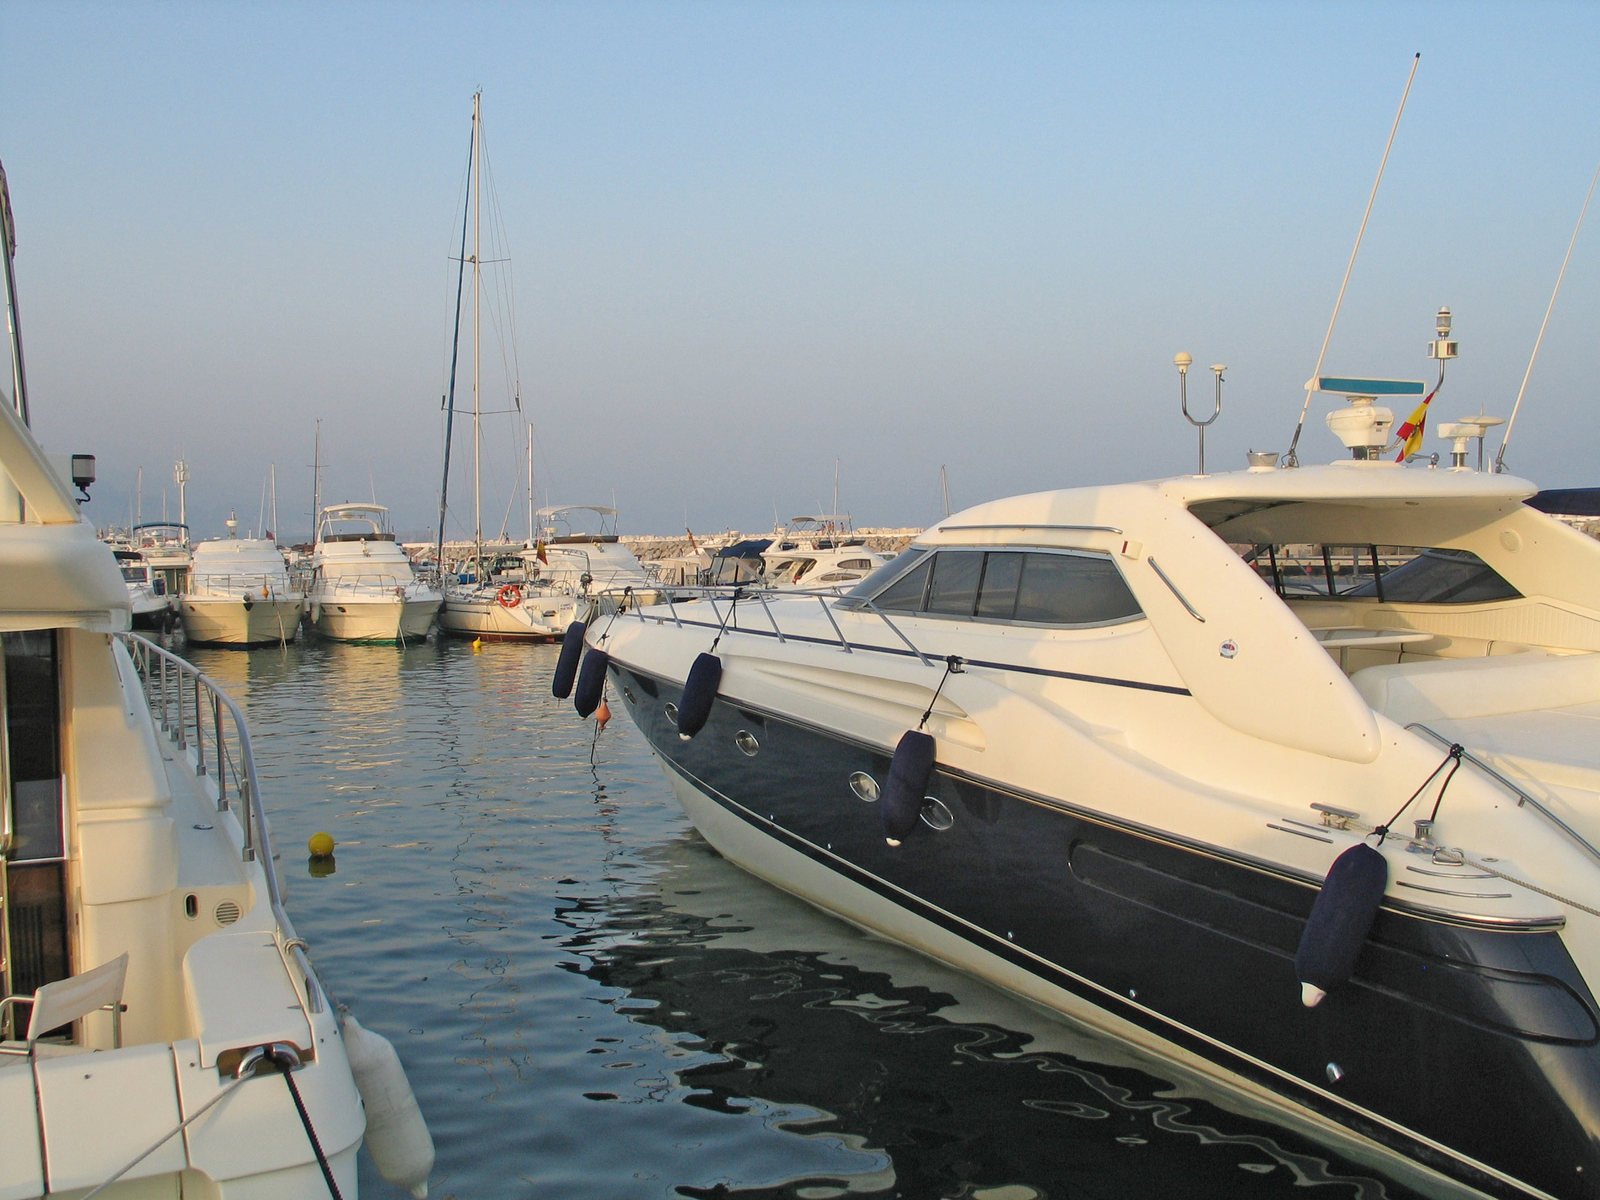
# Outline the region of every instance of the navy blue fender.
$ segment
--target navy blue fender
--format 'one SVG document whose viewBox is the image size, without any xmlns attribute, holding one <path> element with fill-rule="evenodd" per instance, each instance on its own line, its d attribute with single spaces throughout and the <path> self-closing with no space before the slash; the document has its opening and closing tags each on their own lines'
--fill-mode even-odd
<svg viewBox="0 0 1600 1200">
<path fill-rule="evenodd" d="M 698 655 L 687 676 L 678 706 L 677 728 L 680 735 L 692 738 L 706 723 L 720 683 L 722 665 L 720 659 L 712 653 L 705 652 Z"/>
<path fill-rule="evenodd" d="M 919 730 L 908 730 L 901 738 L 893 756 L 887 780 L 880 801 L 880 810 L 886 841 L 896 847 L 917 825 L 935 759 L 936 742 L 933 736 Z"/>
<path fill-rule="evenodd" d="M 571 695 L 583 648 L 583 642 L 586 629 L 586 622 L 579 620 L 569 624 L 563 637 L 562 646 L 552 680 L 552 693 L 554 697 L 563 699 Z"/>
<path fill-rule="evenodd" d="M 1302 933 L 1295 960 L 1297 975 L 1302 984 L 1302 1003 L 1313 1008 L 1327 992 L 1348 980 L 1374 923 L 1387 883 L 1387 861 L 1379 851 L 1363 841 L 1340 854 L 1332 865 Z"/>
<path fill-rule="evenodd" d="M 573 697 L 574 705 L 580 717 L 587 718 L 596 710 L 602 697 L 609 657 L 606 651 L 596 648 L 590 648 L 584 657 L 579 672 Z"/>
</svg>

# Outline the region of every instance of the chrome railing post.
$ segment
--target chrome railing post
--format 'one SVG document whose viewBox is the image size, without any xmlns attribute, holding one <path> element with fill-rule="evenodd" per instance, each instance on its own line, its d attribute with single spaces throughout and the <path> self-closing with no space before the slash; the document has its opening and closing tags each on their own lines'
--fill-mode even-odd
<svg viewBox="0 0 1600 1200">
<path fill-rule="evenodd" d="M 213 759 L 217 788 L 217 800 L 219 809 L 227 809 L 227 775 L 223 736 L 222 707 L 219 697 L 214 691 L 211 696 L 211 703 L 213 730 Z"/>
<path fill-rule="evenodd" d="M 205 749 L 203 719 L 203 686 L 200 678 L 197 674 L 194 679 L 194 749 L 196 757 L 196 773 L 204 777 L 207 773 L 205 757 Z"/>
</svg>

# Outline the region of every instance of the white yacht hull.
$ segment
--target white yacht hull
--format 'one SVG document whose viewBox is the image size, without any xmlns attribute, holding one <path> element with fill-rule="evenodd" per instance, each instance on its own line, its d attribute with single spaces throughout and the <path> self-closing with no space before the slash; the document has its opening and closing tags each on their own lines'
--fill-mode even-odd
<svg viewBox="0 0 1600 1200">
<path fill-rule="evenodd" d="M 498 593 L 447 594 L 440 608 L 437 623 L 440 632 L 451 636 L 486 640 L 552 642 L 560 639 L 567 625 L 561 618 L 571 607 L 565 596 L 553 596 L 522 590 L 512 604 L 501 603 Z"/>
<path fill-rule="evenodd" d="M 441 605 L 437 598 L 413 599 L 398 597 L 366 597 L 335 595 L 327 599 L 312 601 L 310 610 L 312 626 L 318 635 L 329 640 L 352 642 L 393 642 L 425 639 Z"/>
<path fill-rule="evenodd" d="M 187 596 L 180 599 L 179 610 L 186 638 L 192 644 L 248 647 L 292 642 L 297 637 L 305 602 L 300 597 L 286 598 L 254 599 L 247 604 L 238 597 L 209 597 Z"/>
</svg>

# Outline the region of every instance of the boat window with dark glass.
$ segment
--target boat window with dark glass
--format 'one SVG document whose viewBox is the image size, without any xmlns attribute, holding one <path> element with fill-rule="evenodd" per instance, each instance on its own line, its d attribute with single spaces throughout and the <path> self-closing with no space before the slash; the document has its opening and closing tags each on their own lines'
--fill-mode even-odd
<svg viewBox="0 0 1600 1200">
<path fill-rule="evenodd" d="M 1018 552 L 992 552 L 987 554 L 976 616 L 984 619 L 1009 620 L 1014 617 L 1025 555 Z"/>
<path fill-rule="evenodd" d="M 922 611 L 932 567 L 931 558 L 926 558 L 912 569 L 887 587 L 872 600 L 877 606 L 886 610 L 907 611 Z M 870 596 L 869 586 L 879 573 L 875 572 L 856 588 L 855 595 Z"/>
<path fill-rule="evenodd" d="M 1378 545 L 1344 546 L 1309 544 L 1240 547 L 1241 554 L 1285 599 L 1372 599 L 1382 602 L 1433 604 L 1468 604 L 1520 598 L 1520 592 L 1477 556 L 1465 550 Z"/>
<path fill-rule="evenodd" d="M 1433 548 L 1385 548 L 1390 566 L 1375 580 L 1369 580 L 1350 589 L 1345 595 L 1352 597 L 1374 596 L 1383 601 L 1405 603 L 1464 604 L 1521 598 L 1520 592 L 1476 555 L 1464 550 Z"/>
<path fill-rule="evenodd" d="M 1108 558 L 1087 555 L 1030 553 L 1026 557 L 1013 620 L 1074 625 L 1100 624 L 1124 620 L 1140 615 L 1141 609 L 1115 566 Z"/>
<path fill-rule="evenodd" d="M 30 993 L 44 984 L 68 976 L 64 814 L 63 810 L 57 646 L 54 631 L 3 633 L 4 668 L 0 675 L 0 731 L 1 804 L 4 860 L 0 865 L 0 922 L 0 942 L 10 953 L 0 956 L 0 994 Z"/>
<path fill-rule="evenodd" d="M 979 551 L 941 551 L 934 556 L 932 580 L 925 611 L 946 615 L 973 616 L 976 605 L 978 585 L 982 569 L 984 554 Z"/>
<path fill-rule="evenodd" d="M 11 808 L 8 826 L 11 836 L 7 857 L 11 862 L 62 858 L 64 847 L 58 708 L 58 683 L 54 633 L 48 630 L 5 633 L 5 732 L 7 791 Z"/>
<path fill-rule="evenodd" d="M 838 603 L 845 607 L 853 607 L 872 597 L 884 585 L 885 581 L 896 577 L 909 570 L 911 566 L 929 553 L 925 548 L 909 547 L 887 561 L 879 564 L 857 583 Z"/>
</svg>

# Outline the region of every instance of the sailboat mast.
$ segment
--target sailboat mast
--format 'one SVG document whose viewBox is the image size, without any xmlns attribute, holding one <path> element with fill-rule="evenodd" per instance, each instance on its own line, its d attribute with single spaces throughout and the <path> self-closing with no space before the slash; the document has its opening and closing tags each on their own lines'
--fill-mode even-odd
<svg viewBox="0 0 1600 1200">
<path fill-rule="evenodd" d="M 313 504 L 311 514 L 311 539 L 314 545 L 319 536 L 321 467 L 320 458 L 320 418 L 315 423 L 314 442 L 313 487 Z"/>
<path fill-rule="evenodd" d="M 473 122 L 474 128 L 474 243 L 472 261 L 473 271 L 473 414 L 474 490 L 474 536 L 478 562 L 474 577 L 482 570 L 480 388 L 481 378 L 481 93 L 475 93 Z"/>
<path fill-rule="evenodd" d="M 442 568 L 447 510 L 456 379 L 458 361 L 462 289 L 466 264 L 467 206 L 471 200 L 470 189 L 464 201 L 460 251 L 458 255 L 458 279 L 452 335 L 451 361 L 444 405 L 445 413 L 443 463 L 435 560 Z M 473 176 L 473 164 L 476 152 L 477 132 L 475 94 L 472 136 L 469 140 L 469 184 Z"/>
</svg>

